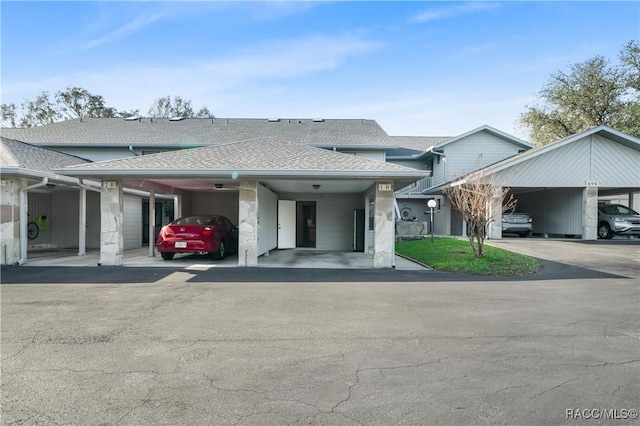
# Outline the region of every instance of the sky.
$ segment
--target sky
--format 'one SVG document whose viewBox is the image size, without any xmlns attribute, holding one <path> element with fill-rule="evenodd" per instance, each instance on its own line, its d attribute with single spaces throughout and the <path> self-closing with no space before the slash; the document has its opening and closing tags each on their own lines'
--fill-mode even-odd
<svg viewBox="0 0 640 426">
<path fill-rule="evenodd" d="M 517 122 L 522 111 L 538 99 L 537 94 L 552 74 L 600 54 L 616 64 L 618 53 L 627 42 L 640 39 L 640 1 L 547 1 L 472 1 L 464 2 L 402 1 L 224 2 L 142 1 L 41 2 L 1 1 L 1 102 L 19 104 L 45 91 L 52 93 L 75 85 L 104 97 L 107 105 L 122 110 L 139 109 L 144 116 L 155 99 L 168 95 L 190 99 L 195 110 L 205 105 L 218 118 L 359 118 L 376 120 L 390 135 L 423 136 L 455 136 L 486 124 L 526 140 L 526 132 Z"/>
</svg>

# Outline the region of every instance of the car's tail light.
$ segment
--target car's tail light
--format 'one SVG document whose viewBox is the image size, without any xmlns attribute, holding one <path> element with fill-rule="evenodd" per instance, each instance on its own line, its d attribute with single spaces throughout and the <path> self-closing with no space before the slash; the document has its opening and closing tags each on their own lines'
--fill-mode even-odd
<svg viewBox="0 0 640 426">
<path fill-rule="evenodd" d="M 207 236 L 209 236 L 213 234 L 213 228 L 209 226 L 207 226 L 203 229 L 202 234 L 202 235 Z"/>
<path fill-rule="evenodd" d="M 531 217 L 529 217 L 528 223 L 533 223 L 533 218 Z"/>
</svg>

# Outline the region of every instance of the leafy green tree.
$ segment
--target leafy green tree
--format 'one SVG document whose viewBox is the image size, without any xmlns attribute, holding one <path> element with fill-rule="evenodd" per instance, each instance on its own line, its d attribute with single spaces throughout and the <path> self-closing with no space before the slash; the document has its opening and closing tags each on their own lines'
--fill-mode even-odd
<svg viewBox="0 0 640 426">
<path fill-rule="evenodd" d="M 78 87 L 68 87 L 63 91 L 58 91 L 55 96 L 59 110 L 68 118 L 95 117 L 115 117 L 118 111 L 114 108 L 106 107 L 104 99 L 101 95 L 96 95 L 92 94 L 85 89 Z"/>
<path fill-rule="evenodd" d="M 636 136 L 640 136 L 640 51 L 637 41 L 628 42 L 620 54 L 620 63 L 613 65 L 603 57 L 598 56 L 570 66 L 570 72 L 560 71 L 551 75 L 551 79 L 545 84 L 539 93 L 541 104 L 530 105 L 520 118 L 521 123 L 529 132 L 529 136 L 535 145 L 544 145 L 599 125 L 607 125 Z"/>
<path fill-rule="evenodd" d="M 152 117 L 157 118 L 170 118 L 174 117 L 193 118 L 212 118 L 213 116 L 205 105 L 196 113 L 194 112 L 191 100 L 184 99 L 179 96 L 175 96 L 172 100 L 171 96 L 167 96 L 156 99 L 147 113 Z"/>
<path fill-rule="evenodd" d="M 22 116 L 17 124 L 21 127 L 30 127 L 54 123 L 62 118 L 62 116 L 57 106 L 50 98 L 49 93 L 45 91 L 32 100 L 25 100 L 21 106 L 22 108 Z"/>
<path fill-rule="evenodd" d="M 11 103 L 9 104 L 2 104 L 0 108 L 1 114 L 1 122 L 3 126 L 7 125 L 11 127 L 16 127 L 17 120 L 17 116 L 16 107 L 15 103 Z"/>
</svg>

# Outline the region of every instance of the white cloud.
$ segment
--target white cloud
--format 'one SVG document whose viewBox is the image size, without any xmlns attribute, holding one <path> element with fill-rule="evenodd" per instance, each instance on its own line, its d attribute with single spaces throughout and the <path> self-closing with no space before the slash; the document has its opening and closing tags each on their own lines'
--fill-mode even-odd
<svg viewBox="0 0 640 426">
<path fill-rule="evenodd" d="M 500 5 L 495 2 L 484 2 L 470 1 L 450 6 L 426 10 L 414 16 L 410 20 L 410 22 L 417 23 L 423 23 L 462 15 L 488 11 L 500 7 Z"/>
<path fill-rule="evenodd" d="M 254 91 L 270 90 L 284 79 L 296 78 L 337 69 L 351 58 L 365 54 L 381 47 L 381 43 L 348 34 L 343 36 L 323 35 L 310 36 L 295 40 L 283 40 L 267 42 L 225 58 L 212 58 L 182 64 L 178 66 L 160 65 L 120 64 L 107 69 L 79 71 L 63 76 L 55 76 L 29 81 L 8 81 L 4 79 L 2 88 L 3 102 L 20 102 L 25 98 L 31 98 L 44 90 L 55 91 L 71 85 L 83 87 L 93 93 L 103 95 L 108 104 L 121 109 L 141 109 L 144 113 L 151 102 L 161 96 L 178 95 L 192 100 L 195 107 L 206 103 L 216 115 L 216 100 L 230 95 L 237 96 Z"/>
<path fill-rule="evenodd" d="M 166 17 L 167 16 L 166 12 L 160 12 L 158 13 L 141 15 L 137 17 L 116 29 L 102 36 L 93 39 L 85 43 L 81 46 L 81 50 L 94 48 L 104 44 L 116 41 L 122 38 L 126 37 L 139 31 Z"/>
</svg>

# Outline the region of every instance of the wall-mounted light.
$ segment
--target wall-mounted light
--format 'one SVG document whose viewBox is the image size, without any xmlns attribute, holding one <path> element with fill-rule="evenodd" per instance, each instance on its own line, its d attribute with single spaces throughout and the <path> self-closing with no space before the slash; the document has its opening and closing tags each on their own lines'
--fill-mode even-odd
<svg viewBox="0 0 640 426">
<path fill-rule="evenodd" d="M 214 187 L 217 189 L 222 189 L 224 185 L 221 183 L 217 183 L 213 185 L 215 186 Z"/>
<path fill-rule="evenodd" d="M 47 188 L 51 189 L 56 187 L 56 184 L 51 183 L 47 183 L 46 186 Z"/>
<path fill-rule="evenodd" d="M 315 190 L 317 190 L 321 188 L 321 185 L 319 184 L 314 184 L 312 185 Z"/>
</svg>

